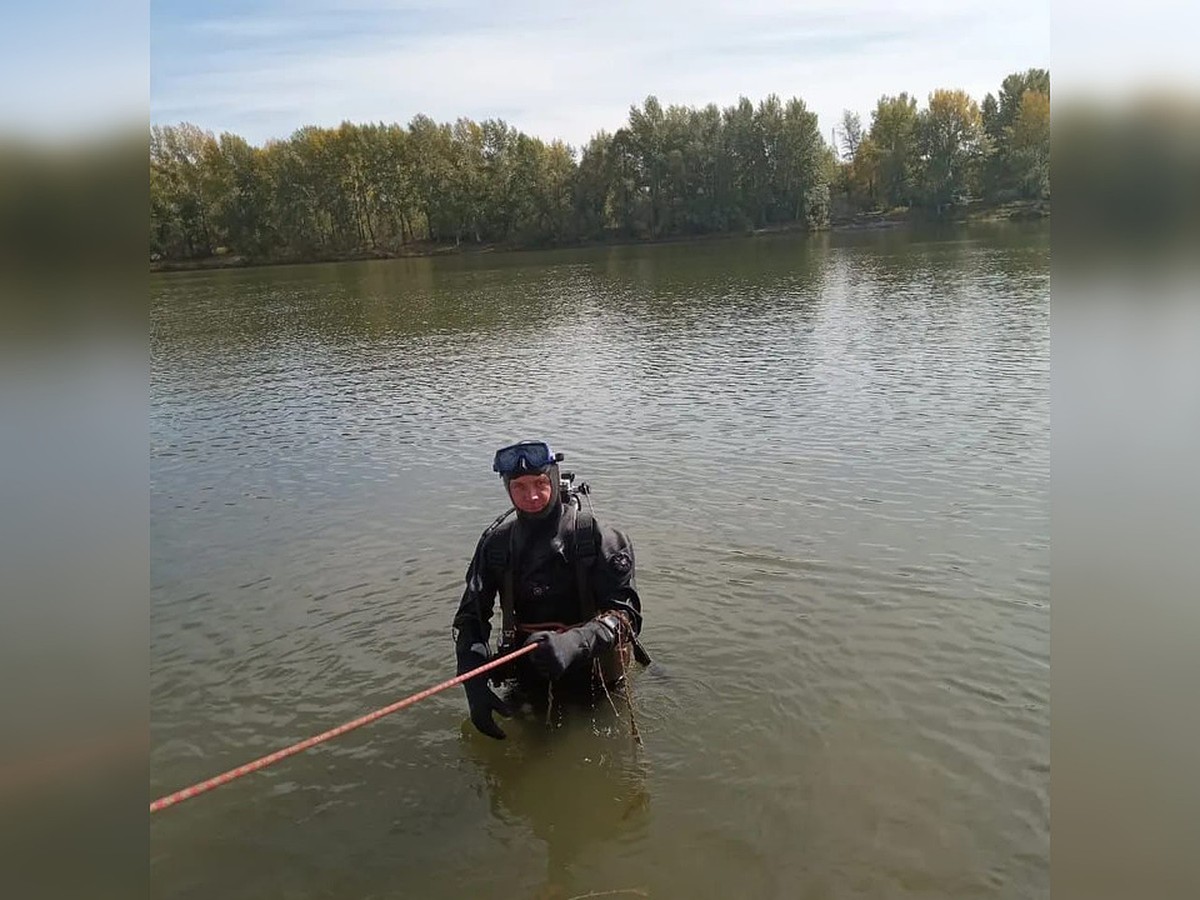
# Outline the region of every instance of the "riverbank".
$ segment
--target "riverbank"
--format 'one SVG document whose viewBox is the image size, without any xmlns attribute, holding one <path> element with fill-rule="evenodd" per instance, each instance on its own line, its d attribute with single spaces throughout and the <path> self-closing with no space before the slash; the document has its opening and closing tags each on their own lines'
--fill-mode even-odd
<svg viewBox="0 0 1200 900">
<path fill-rule="evenodd" d="M 797 224 L 782 224 L 751 229 L 744 232 L 724 232 L 696 235 L 676 235 L 652 239 L 623 237 L 586 240 L 554 246 L 531 246 L 505 242 L 485 243 L 448 243 L 429 241 L 412 242 L 394 250 L 375 248 L 348 252 L 303 256 L 260 258 L 230 253 L 205 258 L 182 260 L 150 260 L 150 272 L 193 271 L 318 263 L 516 252 L 524 251 L 652 244 L 691 243 L 740 237 L 805 232 L 807 227 Z M 924 211 L 903 208 L 834 217 L 823 231 L 835 233 L 903 228 L 927 225 L 933 220 L 943 224 L 970 224 L 1011 221 L 1031 221 L 1049 218 L 1049 203 L 1023 201 L 997 205 L 972 204 L 957 208 L 944 217 L 934 220 Z"/>
</svg>

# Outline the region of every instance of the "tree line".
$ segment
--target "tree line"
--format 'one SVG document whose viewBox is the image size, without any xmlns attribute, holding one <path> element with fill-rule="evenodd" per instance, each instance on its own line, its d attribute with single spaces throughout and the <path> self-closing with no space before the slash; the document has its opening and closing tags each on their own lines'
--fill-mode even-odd
<svg viewBox="0 0 1200 900">
<path fill-rule="evenodd" d="M 343 123 L 337 128 L 306 127 L 259 147 L 232 133 L 214 135 L 191 124 L 152 127 L 150 135 L 150 249 L 153 257 L 171 260 L 202 258 L 224 251 L 256 259 L 312 259 L 361 254 L 391 255 L 415 244 L 501 243 L 520 246 L 558 246 L 613 237 L 651 239 L 779 226 L 822 228 L 834 211 L 911 206 L 940 214 L 975 197 L 990 200 L 1049 197 L 1049 74 L 1041 69 L 1005 78 L 998 97 L 986 96 L 982 108 L 962 91 L 935 91 L 924 111 L 907 94 L 881 98 L 866 129 L 856 114 L 844 114 L 838 149 L 823 140 L 815 114 L 798 97 L 784 102 L 774 94 L 756 104 L 744 97 L 730 107 L 662 106 L 654 96 L 630 110 L 627 123 L 613 133 L 600 131 L 580 150 L 527 135 L 498 119 L 441 123 L 419 114 L 408 125 Z"/>
<path fill-rule="evenodd" d="M 939 214 L 976 198 L 991 203 L 1050 200 L 1050 96 L 1049 71 L 1042 69 L 1031 69 L 1005 77 L 997 96 L 987 93 L 981 106 L 962 90 L 934 90 L 925 109 L 918 110 L 916 99 L 906 93 L 881 97 L 872 113 L 869 130 L 864 128 L 857 113 L 845 112 L 840 130 L 842 160 L 837 181 L 840 194 L 855 209 L 917 207 Z"/>
</svg>

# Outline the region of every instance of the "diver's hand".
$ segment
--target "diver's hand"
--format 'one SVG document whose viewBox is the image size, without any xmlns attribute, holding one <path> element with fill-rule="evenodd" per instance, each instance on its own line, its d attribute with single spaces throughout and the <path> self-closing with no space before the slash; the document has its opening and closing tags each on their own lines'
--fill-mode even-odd
<svg viewBox="0 0 1200 900">
<path fill-rule="evenodd" d="M 498 740 L 505 739 L 505 733 L 496 723 L 493 717 L 493 712 L 505 717 L 512 717 L 512 712 L 508 706 L 488 685 L 486 675 L 480 675 L 463 683 L 470 711 L 471 721 L 482 734 Z M 458 674 L 464 674 L 488 662 L 488 656 L 484 645 L 476 644 L 472 648 L 458 652 Z"/>
<path fill-rule="evenodd" d="M 597 649 L 609 646 L 615 639 L 615 631 L 604 622 L 597 619 L 561 632 L 539 631 L 530 635 L 529 640 L 539 645 L 530 658 L 536 669 L 549 680 L 557 680 L 571 667 L 582 660 L 590 659 Z"/>
<path fill-rule="evenodd" d="M 484 735 L 500 740 L 506 739 L 506 734 L 496 723 L 493 717 L 493 711 L 505 717 L 512 717 L 512 711 L 488 685 L 483 676 L 464 683 L 473 724 Z"/>
</svg>

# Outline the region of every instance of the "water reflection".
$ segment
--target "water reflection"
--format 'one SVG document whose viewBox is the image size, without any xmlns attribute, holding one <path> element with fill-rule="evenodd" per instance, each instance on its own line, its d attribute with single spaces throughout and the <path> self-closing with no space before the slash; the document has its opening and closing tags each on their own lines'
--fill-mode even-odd
<svg viewBox="0 0 1200 900">
<path fill-rule="evenodd" d="M 569 328 L 618 311 L 636 316 L 622 319 L 632 329 L 644 323 L 661 326 L 734 323 L 747 315 L 772 312 L 779 299 L 806 300 L 797 309 L 814 311 L 813 302 L 828 294 L 825 282 L 832 275 L 879 303 L 894 301 L 893 288 L 945 301 L 948 279 L 966 271 L 977 277 L 981 245 L 990 249 L 983 259 L 990 275 L 1002 280 L 1043 274 L 1048 248 L 1017 229 L 979 229 L 954 232 L 952 241 L 936 229 L 923 236 L 885 232 L 804 237 L 790 236 L 711 240 L 700 245 L 620 246 L 599 250 L 371 261 L 333 266 L 285 266 L 254 270 L 162 275 L 152 282 L 155 305 L 186 308 L 186 315 L 154 316 L 155 347 L 161 351 L 187 333 L 189 343 L 206 334 L 222 343 L 301 342 L 347 346 L 454 334 L 522 336 L 533 326 Z M 965 270 L 959 263 L 970 255 L 973 264 Z"/>
<path fill-rule="evenodd" d="M 487 792 L 491 816 L 507 832 L 524 827 L 545 846 L 545 872 L 532 894 L 540 900 L 563 898 L 589 890 L 611 890 L 628 885 L 620 870 L 621 847 L 644 836 L 651 808 L 647 778 L 648 760 L 631 734 L 626 703 L 616 695 L 611 706 L 606 698 L 594 705 L 580 700 L 557 700 L 548 709 L 545 702 L 523 702 L 512 719 L 502 721 L 509 739 L 498 743 L 476 734 L 469 722 L 464 724 L 464 738 L 469 745 L 469 759 L 478 769 Z M 590 883 L 594 877 L 603 877 L 605 884 Z M 590 882 L 580 888 L 582 878 Z"/>
</svg>

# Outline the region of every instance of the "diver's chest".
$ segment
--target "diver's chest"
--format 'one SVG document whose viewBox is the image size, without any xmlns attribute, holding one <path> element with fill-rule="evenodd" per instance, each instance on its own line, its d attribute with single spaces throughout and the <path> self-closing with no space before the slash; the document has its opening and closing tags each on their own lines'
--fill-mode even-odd
<svg viewBox="0 0 1200 900">
<path fill-rule="evenodd" d="M 533 601 L 537 601 L 569 595 L 573 596 L 575 592 L 576 575 L 574 565 L 560 553 L 547 552 L 525 561 L 521 568 L 521 575 L 517 588 L 517 592 Z"/>
</svg>

